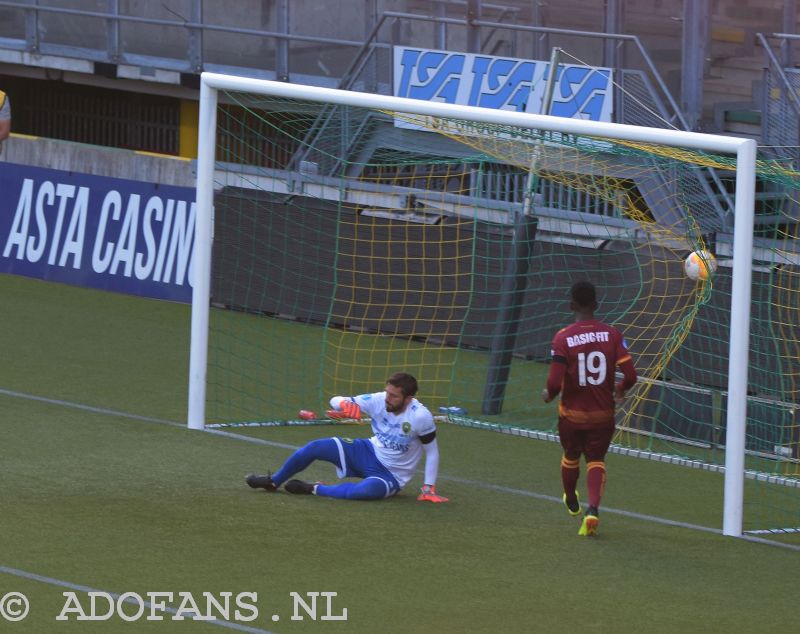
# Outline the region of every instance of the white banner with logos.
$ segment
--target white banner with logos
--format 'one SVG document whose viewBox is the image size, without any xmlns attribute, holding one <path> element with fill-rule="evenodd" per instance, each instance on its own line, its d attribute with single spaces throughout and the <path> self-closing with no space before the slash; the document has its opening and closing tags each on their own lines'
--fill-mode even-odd
<svg viewBox="0 0 800 634">
<path fill-rule="evenodd" d="M 522 112 L 541 113 L 550 62 L 407 47 L 393 47 L 393 95 L 401 97 Z M 608 122 L 612 120 L 613 98 L 612 69 L 559 63 L 549 115 Z M 420 129 L 412 120 L 395 119 L 396 126 Z"/>
</svg>

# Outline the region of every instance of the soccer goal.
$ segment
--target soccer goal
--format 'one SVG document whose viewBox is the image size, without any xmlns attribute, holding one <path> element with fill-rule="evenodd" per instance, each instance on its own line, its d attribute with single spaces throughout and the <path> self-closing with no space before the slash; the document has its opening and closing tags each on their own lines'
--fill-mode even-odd
<svg viewBox="0 0 800 634">
<path fill-rule="evenodd" d="M 797 366 L 797 251 L 792 241 L 754 245 L 756 143 L 747 139 L 526 114 L 204 73 L 201 91 L 188 425 L 198 430 L 207 426 L 316 424 L 297 416 L 300 409 L 324 411 L 330 394 L 372 392 L 393 371 L 404 369 L 419 377 L 424 402 L 452 423 L 553 440 L 557 410 L 537 399 L 547 372 L 548 347 L 555 330 L 569 322 L 568 289 L 576 279 L 589 278 L 600 290 L 600 316 L 624 331 L 642 378 L 619 413 L 613 450 L 724 472 L 724 534 L 764 530 L 789 534 L 799 525 L 797 391 L 791 369 Z M 688 278 L 682 265 L 690 252 L 713 252 L 719 267 L 707 281 Z M 778 490 L 743 523 L 745 477 Z M 759 166 L 760 178 L 790 179 L 785 168 Z M 715 188 L 713 182 L 730 183 L 729 193 Z M 748 364 L 758 354 L 758 369 Z"/>
</svg>

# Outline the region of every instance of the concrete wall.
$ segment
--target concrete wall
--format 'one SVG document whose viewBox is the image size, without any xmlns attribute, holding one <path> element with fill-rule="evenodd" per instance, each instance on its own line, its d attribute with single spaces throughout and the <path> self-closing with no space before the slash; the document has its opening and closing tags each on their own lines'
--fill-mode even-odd
<svg viewBox="0 0 800 634">
<path fill-rule="evenodd" d="M 0 160 L 16 164 L 78 172 L 100 176 L 129 179 L 168 185 L 195 187 L 195 161 L 187 159 L 149 154 L 134 151 L 88 145 L 77 143 L 25 136 L 12 134 L 10 138 L 3 143 Z"/>
</svg>

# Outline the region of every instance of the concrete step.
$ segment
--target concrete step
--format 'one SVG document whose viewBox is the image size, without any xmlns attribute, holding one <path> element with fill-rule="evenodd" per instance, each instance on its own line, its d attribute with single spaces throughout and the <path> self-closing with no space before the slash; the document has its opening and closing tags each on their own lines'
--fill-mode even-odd
<svg viewBox="0 0 800 634">
<path fill-rule="evenodd" d="M 753 138 L 757 138 L 761 136 L 762 130 L 760 123 L 756 124 L 733 121 L 727 121 L 722 131 L 725 134 L 747 135 Z"/>
<path fill-rule="evenodd" d="M 729 78 L 706 78 L 703 83 L 703 89 L 707 100 L 712 95 L 718 96 L 717 100 L 724 101 L 739 100 L 743 101 L 748 100 L 752 97 L 753 91 L 752 82 L 749 77 L 746 81 L 736 81 Z"/>
<path fill-rule="evenodd" d="M 733 69 L 751 73 L 761 73 L 766 63 L 763 56 L 749 57 L 736 56 L 712 58 L 711 65 L 711 75 L 717 74 L 714 71 L 719 69 L 719 71 Z"/>
<path fill-rule="evenodd" d="M 713 130 L 722 134 L 731 134 L 735 136 L 742 136 L 758 140 L 762 132 L 762 124 L 761 113 L 753 103 L 748 101 L 734 102 L 722 102 L 715 103 L 713 110 Z"/>
<path fill-rule="evenodd" d="M 744 138 L 750 138 L 760 142 L 762 130 L 760 126 L 750 126 L 742 124 L 733 124 L 726 126 L 722 131 L 721 129 L 720 134 L 734 136 Z"/>
<path fill-rule="evenodd" d="M 751 109 L 737 109 L 733 110 L 726 110 L 724 120 L 728 125 L 740 125 L 761 126 L 761 114 L 759 111 Z"/>
<path fill-rule="evenodd" d="M 718 17 L 720 22 L 739 25 L 768 23 L 780 24 L 782 17 L 782 7 L 780 2 L 768 2 L 750 3 L 739 0 L 721 0 L 714 13 Z"/>
<path fill-rule="evenodd" d="M 747 42 L 748 38 L 752 38 L 752 33 L 747 32 L 750 30 L 733 25 L 715 25 L 711 27 L 710 36 L 712 42 L 724 42 L 743 45 Z"/>
</svg>

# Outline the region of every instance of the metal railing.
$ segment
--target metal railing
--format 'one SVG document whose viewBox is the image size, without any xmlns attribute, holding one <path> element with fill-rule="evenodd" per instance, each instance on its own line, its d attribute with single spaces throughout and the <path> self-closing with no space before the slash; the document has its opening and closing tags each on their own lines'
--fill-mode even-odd
<svg viewBox="0 0 800 634">
<path fill-rule="evenodd" d="M 768 37 L 779 39 L 781 48 L 793 41 L 800 42 L 800 35 L 778 33 L 769 35 L 757 32 L 756 37 L 765 51 L 764 85 L 762 107 L 762 135 L 763 141 L 777 157 L 793 161 L 796 169 L 800 158 L 800 107 L 800 98 L 797 93 L 800 88 L 800 76 L 796 69 L 785 69 L 776 56 Z"/>
<path fill-rule="evenodd" d="M 37 54 L 62 54 L 83 59 L 112 63 L 139 62 L 144 55 L 157 67 L 189 73 L 197 73 L 214 63 L 203 47 L 204 36 L 211 34 L 245 35 L 279 42 L 317 44 L 356 49 L 351 61 L 336 83 L 342 89 L 352 89 L 356 78 L 362 74 L 366 64 L 374 59 L 376 50 L 389 50 L 398 41 L 397 28 L 391 29 L 390 42 L 380 41 L 379 34 L 389 24 L 422 22 L 445 27 L 484 28 L 489 33 L 481 45 L 487 45 L 492 36 L 504 31 L 552 36 L 556 35 L 616 42 L 620 46 L 628 42 L 634 47 L 657 90 L 651 92 L 653 112 L 666 113 L 665 127 L 673 125 L 682 129 L 689 129 L 685 118 L 641 42 L 637 36 L 563 29 L 469 18 L 465 11 L 464 18 L 429 16 L 407 12 L 385 11 L 378 18 L 363 40 L 289 33 L 289 24 L 280 14 L 275 21 L 285 28 L 281 31 L 214 24 L 203 20 L 202 1 L 193 0 L 189 3 L 191 16 L 183 17 L 170 9 L 179 19 L 154 18 L 121 14 L 119 0 L 108 0 L 108 11 L 95 11 L 8 0 L 0 0 L 0 8 L 17 9 L 24 18 L 24 38 L 9 37 L 8 30 L 14 26 L 0 27 L 0 48 L 15 49 Z M 48 25 L 42 23 L 42 16 L 83 18 L 95 20 L 106 46 L 102 49 L 46 41 L 43 34 L 48 32 Z M 165 44 L 152 36 L 149 41 L 150 49 L 144 54 L 126 49 L 126 42 L 120 32 L 124 25 L 141 25 L 181 30 L 188 41 L 184 53 L 179 59 L 157 54 Z M 285 68 L 275 68 L 274 74 L 263 65 L 250 67 L 244 66 L 255 73 L 289 77 L 290 61 Z M 516 20 L 516 11 L 498 4 L 480 3 L 484 7 L 498 10 L 501 17 L 507 15 Z M 282 0 L 276 4 L 288 12 L 289 2 Z M 367 86 L 367 91 L 378 91 L 381 86 Z"/>
<path fill-rule="evenodd" d="M 647 73 L 629 69 L 618 69 L 618 90 L 622 91 L 619 110 L 624 118 L 618 122 L 689 130 L 688 123 L 639 39 L 635 36 L 501 23 L 474 19 L 470 25 L 496 29 L 510 29 L 515 31 L 588 38 L 632 44 L 641 56 Z M 347 90 L 356 89 L 378 92 L 379 87 L 364 79 L 370 64 L 378 64 L 376 51 L 386 48 L 387 44 L 378 41 L 378 36 L 385 24 L 421 20 L 450 25 L 464 26 L 464 21 L 454 18 L 422 16 L 398 12 L 384 12 L 367 36 L 366 40 L 339 81 L 338 88 Z M 733 224 L 733 202 L 716 171 L 709 167 L 692 173 L 693 188 L 701 192 L 695 199 L 696 204 L 705 208 L 696 210 L 709 231 L 730 228 Z M 307 134 L 298 152 L 293 159 L 293 166 L 309 159 L 310 151 L 332 126 L 338 125 L 339 108 L 331 107 L 323 110 Z M 352 148 L 359 146 L 362 140 L 355 135 L 331 165 L 323 173 L 330 174 L 350 155 Z M 383 68 L 387 75 L 391 76 L 391 69 Z"/>
<path fill-rule="evenodd" d="M 786 68 L 776 55 L 768 38 L 777 39 L 784 60 L 788 60 L 792 43 L 800 42 L 800 35 L 779 33 L 769 34 L 757 33 L 756 37 L 765 52 L 764 83 L 761 106 L 762 122 L 762 153 L 767 158 L 779 161 L 786 167 L 795 170 L 800 169 L 800 96 L 800 72 L 794 68 Z M 757 233 L 771 234 L 769 228 L 800 220 L 800 208 L 796 191 L 787 191 L 786 187 L 765 183 L 764 187 L 769 190 L 762 194 L 756 210 Z"/>
<path fill-rule="evenodd" d="M 260 17 L 277 26 L 278 30 L 253 28 L 213 23 L 208 13 L 222 10 L 216 5 L 206 5 L 200 0 L 188 0 L 181 5 L 190 13 L 184 17 L 171 8 L 144 6 L 150 11 L 168 11 L 179 19 L 125 15 L 120 12 L 121 0 L 107 0 L 108 11 L 86 10 L 7 0 L 0 0 L 0 8 L 19 10 L 17 17 L 0 25 L 0 48 L 23 50 L 38 55 L 57 55 L 117 64 L 138 65 L 140 69 L 154 68 L 193 74 L 208 69 L 286 80 L 293 76 L 304 82 L 377 92 L 391 92 L 391 86 L 376 79 L 392 76 L 386 52 L 402 40 L 400 25 L 425 23 L 434 27 L 434 37 L 447 40 L 447 28 L 466 30 L 469 39 L 482 29 L 485 36 L 478 46 L 485 46 L 504 33 L 591 40 L 615 45 L 632 47 L 643 70 L 617 67 L 618 101 L 617 115 L 623 123 L 688 129 L 687 121 L 637 36 L 516 24 L 518 12 L 503 6 L 479 2 L 462 3 L 466 8 L 463 17 L 431 16 L 405 12 L 387 11 L 376 17 L 364 40 L 290 33 L 289 0 L 277 0 L 272 6 L 275 13 Z M 356 49 L 345 57 L 350 62 L 336 80 L 322 75 L 292 74 L 290 69 L 301 52 L 289 46 L 298 44 L 317 46 L 312 58 L 330 64 L 327 54 L 330 50 Z M 240 62 L 250 62 L 248 55 L 232 46 L 227 59 L 215 58 L 207 49 L 207 40 L 220 33 L 236 38 L 235 44 L 244 49 L 245 42 L 269 40 L 274 43 L 273 58 L 258 57 L 258 66 L 230 66 L 232 55 Z M 47 21 L 48 16 L 60 20 L 89 20 L 98 27 L 93 40 L 104 42 L 104 48 L 89 48 L 67 38 L 67 43 L 47 40 L 57 39 L 47 28 L 57 26 Z M 709 197 L 708 217 L 718 216 L 720 225 L 729 224 L 732 204 L 715 171 L 709 169 L 699 184 Z M 337 156 L 346 161 L 348 151 L 360 143 L 359 135 L 369 134 L 369 126 L 353 126 L 354 135 Z M 306 139 L 309 143 L 330 124 L 332 113 L 325 111 Z M 131 27 L 151 27 L 156 33 L 182 34 L 179 38 L 145 36 L 145 32 L 130 32 Z M 226 8 L 234 14 L 228 21 L 241 20 L 249 4 L 244 2 Z M 476 7 L 496 10 L 500 20 L 483 19 L 480 11 L 470 12 Z M 3 36 L 13 35 L 14 28 L 19 29 L 19 15 L 24 16 L 24 39 Z M 131 43 L 145 39 L 148 46 L 137 52 Z M 440 14 L 446 14 L 448 4 L 439 3 Z M 174 57 L 163 56 L 169 50 L 184 54 Z M 297 154 L 294 163 L 306 158 Z M 503 17 L 510 17 L 512 22 L 502 22 Z M 365 25 L 373 18 L 366 17 Z M 354 2 L 349 9 L 359 6 Z"/>
<path fill-rule="evenodd" d="M 0 48 L 20 50 L 37 55 L 50 55 L 115 64 L 125 63 L 149 65 L 153 68 L 188 73 L 198 73 L 204 70 L 238 69 L 238 73 L 289 81 L 292 65 L 308 84 L 308 78 L 317 75 L 317 80 L 324 80 L 317 60 L 301 60 L 303 49 L 292 51 L 291 44 L 323 45 L 330 50 L 347 49 L 358 50 L 365 40 L 343 37 L 301 34 L 292 29 L 289 0 L 277 0 L 274 4 L 274 18 L 268 19 L 277 29 L 230 25 L 233 15 L 246 25 L 253 21 L 247 10 L 258 8 L 257 3 L 206 4 L 201 0 L 187 0 L 181 5 L 188 8 L 187 16 L 165 5 L 144 6 L 142 10 L 169 12 L 175 18 L 149 17 L 120 13 L 121 0 L 107 0 L 107 11 L 74 8 L 10 0 L 1 0 L 0 7 L 18 11 L 0 24 Z M 520 8 L 478 1 L 480 7 L 498 14 L 497 23 L 505 26 L 504 19 L 517 20 Z M 368 0 L 353 0 L 350 10 L 354 15 L 364 16 Z M 233 36 L 212 50 L 207 45 L 207 40 L 214 35 Z M 466 19 L 439 17 L 439 25 L 449 23 L 466 26 Z M 256 53 L 241 55 L 242 41 L 251 41 Z M 463 1 L 434 2 L 445 10 L 454 5 L 468 5 Z M 134 43 L 147 42 L 147 53 L 136 52 Z M 162 30 L 158 33 L 131 30 L 137 27 L 150 27 Z M 494 34 L 491 30 L 481 45 L 488 46 Z M 265 56 L 263 43 L 266 39 L 273 43 Z M 73 33 L 68 33 L 67 20 L 74 20 Z M 303 14 L 298 12 L 297 24 L 304 24 Z M 59 32 L 65 41 L 59 42 L 53 32 Z M 339 75 L 336 67 L 329 69 L 334 77 Z M 217 24 L 207 14 L 216 12 Z M 418 14 L 408 14 L 416 18 L 427 18 Z M 387 49 L 392 44 L 377 44 Z M 129 42 L 122 34 L 126 28 Z"/>
</svg>

